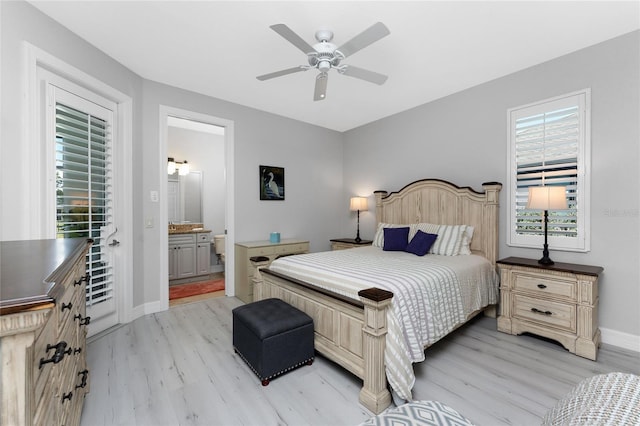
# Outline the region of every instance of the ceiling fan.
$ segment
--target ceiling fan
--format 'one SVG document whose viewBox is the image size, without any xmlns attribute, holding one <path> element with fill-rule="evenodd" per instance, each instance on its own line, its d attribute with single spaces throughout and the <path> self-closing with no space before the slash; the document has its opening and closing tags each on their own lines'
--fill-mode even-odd
<svg viewBox="0 0 640 426">
<path fill-rule="evenodd" d="M 372 71 L 341 63 L 342 60 L 386 36 L 391 33 L 382 22 L 378 22 L 339 47 L 332 43 L 333 31 L 326 29 L 320 29 L 314 34 L 318 43 L 312 46 L 295 33 L 285 24 L 277 24 L 269 27 L 306 54 L 308 59 L 308 65 L 302 65 L 258 76 L 258 80 L 262 81 L 298 72 L 316 69 L 320 71 L 316 78 L 314 97 L 314 101 L 325 100 L 328 74 L 331 69 L 335 69 L 338 73 L 381 85 L 387 80 L 387 76 Z"/>
</svg>

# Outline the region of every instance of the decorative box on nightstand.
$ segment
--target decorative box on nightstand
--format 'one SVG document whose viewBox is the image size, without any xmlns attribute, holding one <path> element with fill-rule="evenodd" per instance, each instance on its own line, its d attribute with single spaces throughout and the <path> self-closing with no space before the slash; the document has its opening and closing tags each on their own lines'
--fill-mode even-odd
<svg viewBox="0 0 640 426">
<path fill-rule="evenodd" d="M 340 250 L 353 248 L 358 247 L 368 246 L 372 244 L 373 240 L 362 240 L 358 242 L 354 239 L 343 238 L 345 239 L 330 239 L 331 245 L 331 250 Z"/>
<path fill-rule="evenodd" d="M 501 312 L 498 318 L 498 330 L 511 334 L 518 334 L 528 332 L 556 340 L 572 353 L 595 361 L 600 341 L 600 331 L 598 327 L 598 279 L 604 268 L 595 266 L 560 263 L 548 266 L 539 264 L 537 260 L 513 257 L 497 261 L 497 265 L 500 270 L 501 283 L 500 288 L 500 306 Z"/>
</svg>

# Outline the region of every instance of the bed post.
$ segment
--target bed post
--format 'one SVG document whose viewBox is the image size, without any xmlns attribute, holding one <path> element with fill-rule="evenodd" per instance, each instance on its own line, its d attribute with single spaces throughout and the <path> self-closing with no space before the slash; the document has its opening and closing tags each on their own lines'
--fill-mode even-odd
<svg viewBox="0 0 640 426">
<path fill-rule="evenodd" d="M 393 293 L 379 288 L 371 288 L 359 291 L 360 298 L 364 305 L 363 348 L 364 371 L 363 378 L 363 387 L 360 392 L 359 401 L 368 409 L 377 415 L 391 404 L 391 396 L 387 386 L 384 357 L 386 343 L 387 325 L 387 311 L 391 304 Z"/>
<path fill-rule="evenodd" d="M 253 293 L 254 293 L 253 298 L 254 301 L 258 301 L 264 299 L 263 292 L 264 284 L 264 280 L 260 271 L 261 267 L 257 267 L 252 278 L 253 288 L 254 286 Z"/>
<path fill-rule="evenodd" d="M 487 182 L 482 184 L 482 186 L 485 192 L 485 213 L 483 228 L 492 233 L 484 239 L 486 246 L 484 249 L 486 257 L 492 264 L 495 267 L 498 256 L 499 244 L 499 194 L 503 184 L 496 182 Z"/>
<path fill-rule="evenodd" d="M 375 197 L 376 203 L 376 231 L 377 229 L 377 225 L 382 222 L 384 222 L 383 213 L 383 208 L 382 199 L 387 196 L 388 192 L 386 191 L 381 190 L 377 190 L 373 192 Z"/>
</svg>

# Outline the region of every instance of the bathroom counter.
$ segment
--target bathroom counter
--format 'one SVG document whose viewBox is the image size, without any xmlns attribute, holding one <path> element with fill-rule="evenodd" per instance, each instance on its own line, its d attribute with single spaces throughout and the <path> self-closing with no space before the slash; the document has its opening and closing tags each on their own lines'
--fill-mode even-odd
<svg viewBox="0 0 640 426">
<path fill-rule="evenodd" d="M 212 231 L 213 230 L 205 229 L 193 229 L 189 230 L 173 229 L 169 229 L 168 232 L 170 235 L 177 234 L 190 234 L 207 233 L 211 233 Z"/>
</svg>

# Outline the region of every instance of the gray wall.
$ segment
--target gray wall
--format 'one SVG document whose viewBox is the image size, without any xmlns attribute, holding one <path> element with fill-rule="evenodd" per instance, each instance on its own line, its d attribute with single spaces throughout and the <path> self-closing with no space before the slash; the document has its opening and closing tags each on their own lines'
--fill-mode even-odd
<svg viewBox="0 0 640 426">
<path fill-rule="evenodd" d="M 639 266 L 640 252 L 639 199 L 640 187 L 638 171 L 639 157 L 640 32 L 634 32 L 464 91 L 350 131 L 345 134 L 345 198 L 350 194 L 368 194 L 377 189 L 396 191 L 406 184 L 422 178 L 436 177 L 481 191 L 481 182 L 492 181 L 507 182 L 507 109 L 585 88 L 591 88 L 592 101 L 591 252 L 585 253 L 551 251 L 551 257 L 558 261 L 604 266 L 600 300 L 600 326 L 640 337 L 640 285 Z M 541 250 L 518 249 L 506 246 L 507 197 L 503 186 L 500 215 L 501 231 L 500 256 L 541 257 Z M 360 217 L 363 235 L 371 239 L 375 230 L 375 215 L 370 212 Z M 343 229 L 355 228 L 354 218 L 343 221 Z"/>
</svg>

